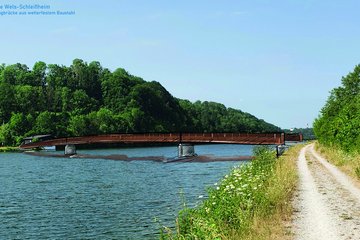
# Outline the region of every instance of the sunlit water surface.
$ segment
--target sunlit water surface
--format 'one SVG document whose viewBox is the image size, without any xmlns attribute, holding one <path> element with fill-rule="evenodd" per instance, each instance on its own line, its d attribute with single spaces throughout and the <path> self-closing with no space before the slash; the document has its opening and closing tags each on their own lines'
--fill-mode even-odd
<svg viewBox="0 0 360 240">
<path fill-rule="evenodd" d="M 195 206 L 201 203 L 206 197 L 206 188 L 213 185 L 235 165 L 246 164 L 246 162 L 173 163 L 164 163 L 148 161 L 133 161 L 129 162 L 95 159 L 81 159 L 38 157 L 18 153 L 0 154 L 0 239 L 157 239 L 161 225 L 174 226 L 174 221 L 181 206 L 182 198 L 185 197 L 188 206 Z M 176 147 L 157 147 L 155 148 L 140 148 L 93 150 L 82 150 L 77 152 L 98 155 L 125 154 L 130 157 L 137 156 L 157 156 L 174 157 L 177 153 Z M 233 145 L 202 145 L 196 147 L 196 153 L 201 154 L 213 154 L 217 156 L 251 155 L 253 146 Z"/>
</svg>

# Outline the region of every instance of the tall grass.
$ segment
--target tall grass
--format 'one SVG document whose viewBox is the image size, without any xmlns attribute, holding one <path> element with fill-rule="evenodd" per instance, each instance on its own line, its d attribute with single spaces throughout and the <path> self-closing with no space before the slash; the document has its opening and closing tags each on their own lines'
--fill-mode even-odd
<svg viewBox="0 0 360 240">
<path fill-rule="evenodd" d="M 291 214 L 291 206 L 290 201 L 291 195 L 296 183 L 296 170 L 294 158 L 286 157 L 282 157 L 277 160 L 274 152 L 268 148 L 262 147 L 254 149 L 255 159 L 249 164 L 236 167 L 213 187 L 208 190 L 208 199 L 204 201 L 200 207 L 194 209 L 186 208 L 181 211 L 177 219 L 176 228 L 175 232 L 168 228 L 164 228 L 160 239 L 273 239 L 277 236 L 281 236 L 281 240 L 286 235 L 286 231 L 282 223 L 278 224 L 277 222 L 282 222 L 284 216 Z"/>
<path fill-rule="evenodd" d="M 319 143 L 320 142 L 316 142 L 315 147 L 316 150 L 330 162 L 338 167 L 345 173 L 353 178 L 357 180 L 360 180 L 360 154 L 355 152 L 347 152 L 343 150 L 338 147 L 334 146 L 329 147 Z"/>
</svg>

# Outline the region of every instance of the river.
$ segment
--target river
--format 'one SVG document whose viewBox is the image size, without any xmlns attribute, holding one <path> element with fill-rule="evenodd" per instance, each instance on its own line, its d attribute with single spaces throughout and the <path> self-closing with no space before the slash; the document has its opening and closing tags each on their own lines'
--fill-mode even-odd
<svg viewBox="0 0 360 240">
<path fill-rule="evenodd" d="M 41 157 L 32 156 L 20 153 L 0 154 L 0 227 L 1 239 L 157 239 L 160 226 L 174 226 L 177 214 L 181 207 L 181 199 L 185 198 L 188 206 L 194 207 L 206 198 L 206 188 L 213 185 L 235 165 L 246 164 L 246 162 L 166 163 L 147 161 L 133 161 L 129 162 L 97 159 L 81 159 Z M 130 157 L 139 156 L 159 156 L 174 157 L 177 153 L 176 147 L 154 147 L 152 148 L 138 148 L 95 150 L 82 150 L 77 153 L 101 155 L 125 154 Z M 251 155 L 253 146 L 247 145 L 202 145 L 196 147 L 196 151 L 199 155 L 204 154 L 213 154 L 217 156 Z"/>
</svg>

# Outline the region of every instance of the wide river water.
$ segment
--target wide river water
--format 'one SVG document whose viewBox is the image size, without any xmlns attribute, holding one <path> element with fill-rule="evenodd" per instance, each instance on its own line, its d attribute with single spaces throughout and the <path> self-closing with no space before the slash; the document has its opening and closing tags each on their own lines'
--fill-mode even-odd
<svg viewBox="0 0 360 240">
<path fill-rule="evenodd" d="M 206 188 L 211 186 L 229 172 L 232 167 L 247 162 L 166 163 L 147 161 L 133 161 L 129 162 L 97 159 L 82 159 L 39 157 L 18 153 L 0 154 L 0 239 L 158 239 L 159 230 L 162 225 L 173 227 L 178 212 L 182 207 L 182 198 L 185 198 L 187 205 L 193 207 L 201 203 L 206 197 Z M 173 157 L 177 155 L 177 147 L 155 147 L 149 148 L 108 149 L 104 150 L 82 150 L 77 153 L 95 154 L 100 155 L 125 154 L 130 157 L 139 156 L 158 156 Z M 247 145 L 202 145 L 195 147 L 197 154 L 213 154 L 217 156 L 251 155 L 253 146 Z"/>
</svg>

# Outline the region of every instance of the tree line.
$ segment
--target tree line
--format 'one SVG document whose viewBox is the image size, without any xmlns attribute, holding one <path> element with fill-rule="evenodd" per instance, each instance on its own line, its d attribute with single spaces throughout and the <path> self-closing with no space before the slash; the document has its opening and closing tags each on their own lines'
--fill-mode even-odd
<svg viewBox="0 0 360 240">
<path fill-rule="evenodd" d="M 126 70 L 119 68 L 113 71 L 103 67 L 96 61 L 88 63 L 76 58 L 70 66 L 36 62 L 31 70 L 24 64 L 0 65 L 0 142 L 4 145 L 18 145 L 24 137 L 39 134 L 50 134 L 56 137 L 63 137 L 118 133 L 155 132 L 268 132 L 279 131 L 279 128 L 242 111 L 226 107 L 220 103 L 195 101 L 195 103 L 173 97 L 161 84 L 155 81 L 148 82 L 139 77 L 129 74 Z"/>
<path fill-rule="evenodd" d="M 355 151 L 359 152 L 360 146 L 360 65 L 357 65 L 353 71 L 346 76 L 342 78 L 342 85 L 332 90 L 325 105 L 322 109 L 319 116 L 314 123 L 314 131 L 319 141 L 324 144 L 331 146 L 337 146 L 346 151 L 350 152 Z"/>
</svg>

